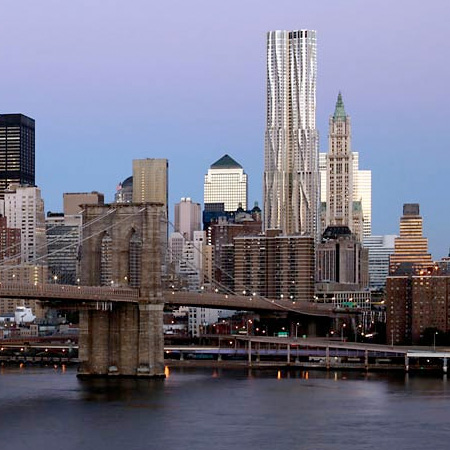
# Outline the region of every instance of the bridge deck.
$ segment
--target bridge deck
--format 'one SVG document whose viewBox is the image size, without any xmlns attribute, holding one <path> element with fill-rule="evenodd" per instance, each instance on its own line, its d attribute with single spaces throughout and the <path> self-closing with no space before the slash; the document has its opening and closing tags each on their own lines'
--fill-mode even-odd
<svg viewBox="0 0 450 450">
<path fill-rule="evenodd" d="M 189 306 L 239 310 L 268 311 L 290 312 L 314 316 L 321 316 L 334 317 L 357 313 L 361 310 L 336 310 L 331 305 L 303 302 L 295 302 L 288 300 L 273 300 L 258 296 L 231 295 L 212 292 L 192 292 L 167 290 L 162 293 L 162 302 L 177 306 Z M 80 286 L 53 284 L 31 284 L 9 282 L 0 284 L 0 298 L 23 298 L 64 302 L 68 304 L 76 304 L 92 302 L 131 302 L 135 303 L 146 302 L 146 298 L 140 297 L 139 289 L 120 287 L 110 287 Z"/>
</svg>

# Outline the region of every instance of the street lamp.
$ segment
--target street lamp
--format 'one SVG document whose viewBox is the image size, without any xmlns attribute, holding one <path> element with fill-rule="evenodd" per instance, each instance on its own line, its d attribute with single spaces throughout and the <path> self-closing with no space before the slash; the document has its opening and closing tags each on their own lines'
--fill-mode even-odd
<svg viewBox="0 0 450 450">
<path fill-rule="evenodd" d="M 298 328 L 300 325 L 301 324 L 297 322 L 296 324 L 295 333 L 295 338 L 298 339 Z"/>
<path fill-rule="evenodd" d="M 341 328 L 341 340 L 343 343 L 344 339 L 344 329 L 346 326 L 346 324 L 344 323 Z"/>
</svg>

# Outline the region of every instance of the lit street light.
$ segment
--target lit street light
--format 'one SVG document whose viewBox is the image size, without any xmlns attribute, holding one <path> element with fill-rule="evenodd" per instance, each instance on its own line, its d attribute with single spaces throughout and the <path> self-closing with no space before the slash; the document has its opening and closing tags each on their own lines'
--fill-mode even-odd
<svg viewBox="0 0 450 450">
<path fill-rule="evenodd" d="M 344 323 L 341 328 L 341 340 L 343 343 L 344 339 L 344 329 L 346 326 L 346 324 Z"/>
<path fill-rule="evenodd" d="M 298 328 L 300 325 L 301 324 L 297 322 L 296 324 L 295 333 L 295 338 L 298 339 Z"/>
</svg>

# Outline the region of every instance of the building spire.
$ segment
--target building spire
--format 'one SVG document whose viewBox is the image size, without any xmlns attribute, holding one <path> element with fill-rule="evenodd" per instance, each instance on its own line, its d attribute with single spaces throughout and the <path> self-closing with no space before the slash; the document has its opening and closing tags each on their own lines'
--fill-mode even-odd
<svg viewBox="0 0 450 450">
<path fill-rule="evenodd" d="M 342 95 L 340 91 L 339 91 L 334 113 L 333 118 L 336 119 L 345 119 L 346 117 L 346 113 L 344 108 L 344 104 L 342 99 Z"/>
</svg>

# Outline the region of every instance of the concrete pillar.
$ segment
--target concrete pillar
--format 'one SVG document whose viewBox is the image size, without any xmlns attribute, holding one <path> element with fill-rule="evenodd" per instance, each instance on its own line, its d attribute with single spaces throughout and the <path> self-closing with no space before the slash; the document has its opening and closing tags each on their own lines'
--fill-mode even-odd
<svg viewBox="0 0 450 450">
<path fill-rule="evenodd" d="M 291 351 L 290 345 L 288 342 L 287 347 L 287 364 L 290 365 L 291 360 L 290 349 Z"/>
<path fill-rule="evenodd" d="M 447 359 L 445 356 L 443 359 L 443 371 L 445 375 L 447 372 Z"/>
<path fill-rule="evenodd" d="M 368 349 L 366 349 L 365 352 L 365 368 L 368 372 L 369 368 L 369 364 Z"/>
<path fill-rule="evenodd" d="M 252 362 L 252 342 L 250 338 L 248 341 L 248 364 L 251 368 Z"/>
<path fill-rule="evenodd" d="M 328 345 L 326 348 L 326 357 L 325 359 L 326 363 L 326 367 L 328 371 L 330 368 L 330 350 Z"/>
<path fill-rule="evenodd" d="M 408 372 L 409 372 L 409 359 L 407 355 L 405 355 L 405 371 Z"/>
</svg>

